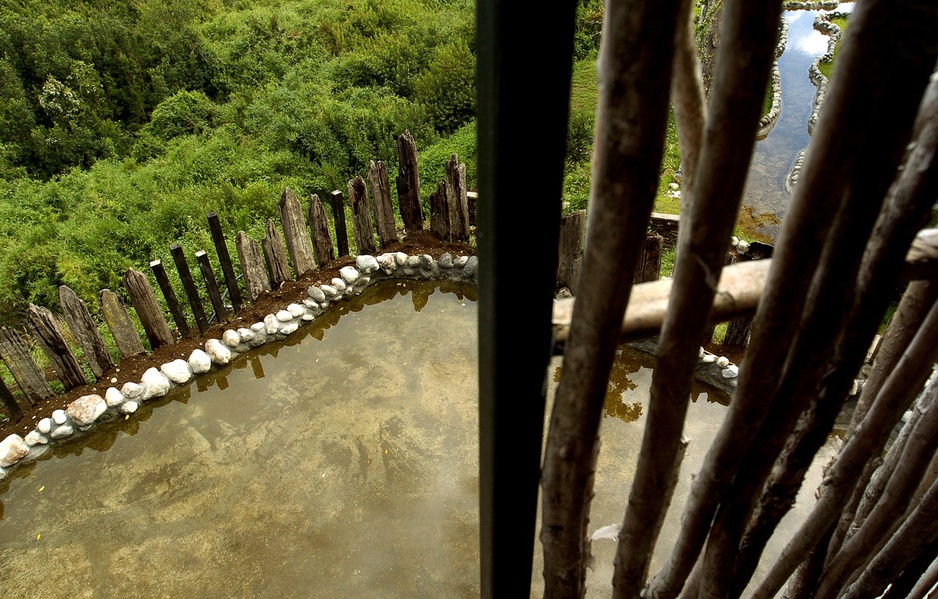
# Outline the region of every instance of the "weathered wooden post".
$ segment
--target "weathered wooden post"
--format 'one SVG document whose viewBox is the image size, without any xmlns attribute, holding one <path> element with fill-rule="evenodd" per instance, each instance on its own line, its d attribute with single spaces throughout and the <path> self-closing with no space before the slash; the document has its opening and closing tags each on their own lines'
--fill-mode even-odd
<svg viewBox="0 0 938 599">
<path fill-rule="evenodd" d="M 22 415 L 22 410 L 13 395 L 4 382 L 0 378 L 0 401 L 4 407 L 11 421 L 17 421 Z"/>
<path fill-rule="evenodd" d="M 15 380 L 31 404 L 52 397 L 54 394 L 46 379 L 32 357 L 21 333 L 12 327 L 3 327 L 0 331 L 0 355 L 8 367 Z"/>
<path fill-rule="evenodd" d="M 424 226 L 424 220 L 420 197 L 420 187 L 417 150 L 415 142 L 408 129 L 398 139 L 399 172 L 396 181 L 399 208 L 405 231 L 413 231 L 422 230 Z"/>
<path fill-rule="evenodd" d="M 27 313 L 27 321 L 28 327 L 49 359 L 66 390 L 69 390 L 88 383 L 77 360 L 68 344 L 54 315 L 46 308 L 30 304 Z"/>
<path fill-rule="evenodd" d="M 348 193 L 353 216 L 353 228 L 358 254 L 374 254 L 377 250 L 374 239 L 374 227 L 372 221 L 367 189 L 363 180 L 359 175 L 348 182 Z"/>
<path fill-rule="evenodd" d="M 430 200 L 430 229 L 440 235 L 441 239 L 445 241 L 452 241 L 451 216 L 451 207 L 447 201 L 446 185 L 445 181 L 440 181 L 435 192 L 431 193 Z"/>
<path fill-rule="evenodd" d="M 170 246 L 170 251 L 172 256 L 200 332 L 203 335 L 208 331 L 208 323 L 207 319 L 198 290 L 196 286 L 182 248 L 180 244 L 175 243 Z"/>
<path fill-rule="evenodd" d="M 244 231 L 240 231 L 236 240 L 236 244 L 249 298 L 252 303 L 259 297 L 262 292 L 271 290 L 270 282 L 264 265 L 261 248 L 257 242 L 247 236 Z"/>
<path fill-rule="evenodd" d="M 633 281 L 637 284 L 659 280 L 661 268 L 661 257 L 663 245 L 663 237 L 653 232 L 646 235 L 645 242 L 643 249 L 642 258 L 636 269 L 635 275 Z"/>
<path fill-rule="evenodd" d="M 129 314 L 117 294 L 107 289 L 102 289 L 99 294 L 99 300 L 103 314 L 120 353 L 123 358 L 143 353 L 145 349 L 135 328 Z"/>
<path fill-rule="evenodd" d="M 68 286 L 62 285 L 59 289 L 59 299 L 67 325 L 83 350 L 85 358 L 96 378 L 101 378 L 104 373 L 115 365 L 85 303 Z"/>
<path fill-rule="evenodd" d="M 469 223 L 468 202 L 466 184 L 466 171 L 464 162 L 459 164 L 457 154 L 452 154 L 450 159 L 446 164 L 446 197 L 449 205 L 452 241 L 461 241 L 465 242 L 469 240 Z"/>
<path fill-rule="evenodd" d="M 163 295 L 181 337 L 189 337 L 192 332 L 190 328 L 186 317 L 183 311 L 163 265 L 161 260 L 152 260 L 149 264 Z"/>
<path fill-rule="evenodd" d="M 560 225 L 560 237 L 557 282 L 558 286 L 567 288 L 575 295 L 577 291 L 581 272 L 584 248 L 583 244 L 586 232 L 586 213 L 584 209 L 562 218 Z"/>
<path fill-rule="evenodd" d="M 335 190 L 331 193 L 330 204 L 333 214 L 333 218 L 335 226 L 337 250 L 339 258 L 349 255 L 349 248 L 343 196 L 341 190 Z"/>
<path fill-rule="evenodd" d="M 174 344 L 175 340 L 155 296 L 146 275 L 129 267 L 122 279 L 123 284 L 128 294 L 153 349 L 166 345 Z"/>
<path fill-rule="evenodd" d="M 210 262 L 205 250 L 200 250 L 195 253 L 196 260 L 201 272 L 211 302 L 214 309 L 216 318 L 218 322 L 227 317 L 227 310 L 222 299 Z"/>
<path fill-rule="evenodd" d="M 311 244 L 307 231 L 307 227 L 301 204 L 293 191 L 287 187 L 280 198 L 279 209 L 286 243 L 293 265 L 296 277 L 299 278 L 316 267 Z"/>
<path fill-rule="evenodd" d="M 239 313 L 243 300 L 238 285 L 237 280 L 222 230 L 218 216 L 215 212 L 209 212 L 207 216 L 213 241 L 219 260 L 235 313 Z"/>
<path fill-rule="evenodd" d="M 390 243 L 397 241 L 397 235 L 393 207 L 391 199 L 389 177 L 387 167 L 383 161 L 370 161 L 368 169 L 368 181 L 372 194 L 375 222 L 379 239 L 382 249 L 386 249 Z"/>
<path fill-rule="evenodd" d="M 283 282 L 292 280 L 282 240 L 273 219 L 268 219 L 266 232 L 266 236 L 262 242 L 262 247 L 265 260 L 270 277 L 270 282 L 273 289 L 278 289 Z"/>
<path fill-rule="evenodd" d="M 321 267 L 330 263 L 335 260 L 333 245 L 329 230 L 329 224 L 328 217 L 322 202 L 317 194 L 311 194 L 310 199 L 308 218 L 313 247 L 317 262 Z"/>
</svg>

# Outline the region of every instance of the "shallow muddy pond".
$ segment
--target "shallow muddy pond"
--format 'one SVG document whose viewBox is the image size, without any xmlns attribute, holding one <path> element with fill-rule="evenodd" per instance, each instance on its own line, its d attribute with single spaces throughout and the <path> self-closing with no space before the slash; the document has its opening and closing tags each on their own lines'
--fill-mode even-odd
<svg viewBox="0 0 938 599">
<path fill-rule="evenodd" d="M 56 448 L 0 483 L 0 588 L 3 596 L 86 597 L 166 597 L 465 598 L 478 597 L 477 312 L 473 288 L 407 282 L 374 287 L 298 332 L 286 342 L 262 347 L 209 376 L 83 438 Z M 649 357 L 623 349 L 615 368 L 602 427 L 603 443 L 590 530 L 621 521 L 640 442 L 652 364 Z M 726 409 L 705 388 L 697 388 L 685 432 L 691 443 L 675 498 L 680 504 Z M 595 541 L 596 566 L 590 575 L 590 596 L 609 596 L 613 541 Z M 675 510 L 664 528 L 662 545 L 670 545 L 680 515 Z M 541 596 L 540 547 L 535 550 L 534 596 Z M 814 468 L 806 491 L 809 504 L 819 476 Z M 559 362 L 551 363 L 551 390 Z"/>
</svg>

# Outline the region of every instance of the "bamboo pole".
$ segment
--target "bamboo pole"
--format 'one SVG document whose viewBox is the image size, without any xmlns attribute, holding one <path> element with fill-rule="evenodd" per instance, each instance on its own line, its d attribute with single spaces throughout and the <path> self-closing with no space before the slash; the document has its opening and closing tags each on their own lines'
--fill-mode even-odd
<svg viewBox="0 0 938 599">
<path fill-rule="evenodd" d="M 639 261 L 654 197 L 667 117 L 667 99 L 678 0 L 653 3 L 631 1 L 611 2 L 606 7 L 600 63 L 600 88 L 587 238 L 582 277 L 592 283 L 582 288 L 575 304 L 569 339 L 564 356 L 564 366 L 554 403 L 544 459 L 541 539 L 544 550 L 545 597 L 580 597 L 585 593 L 586 531 L 597 450 L 597 434 L 608 378 L 618 340 L 615 334 L 622 320 L 631 292 L 631 281 Z"/>
</svg>

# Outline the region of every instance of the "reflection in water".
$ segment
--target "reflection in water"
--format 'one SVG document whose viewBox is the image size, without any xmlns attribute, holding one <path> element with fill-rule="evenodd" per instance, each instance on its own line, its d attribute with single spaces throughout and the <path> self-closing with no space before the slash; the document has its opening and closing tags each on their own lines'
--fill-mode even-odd
<svg viewBox="0 0 938 599">
<path fill-rule="evenodd" d="M 782 102 L 779 120 L 765 139 L 756 143 L 742 201 L 743 209 L 751 213 L 758 232 L 763 235 L 763 241 L 770 241 L 777 234 L 781 217 L 786 213 L 791 195 L 785 190 L 785 180 L 799 152 L 807 146 L 810 139 L 807 126 L 812 109 L 816 89 L 808 77 L 809 67 L 814 60 L 826 52 L 829 38 L 813 28 L 813 21 L 819 11 L 789 10 L 782 13 L 789 26 L 786 49 L 778 60 L 781 82 Z"/>
<path fill-rule="evenodd" d="M 158 401 L 146 403 L 131 418 L 115 420 L 85 437 L 53 449 L 41 461 L 18 469 L 0 484 L 0 586 L 10 597 L 42 591 L 43 596 L 177 597 L 458 598 L 478 597 L 478 387 L 475 289 L 410 283 L 376 287 L 294 334 L 286 343 L 265 345 L 201 379 L 194 388 L 176 389 Z M 643 429 L 653 359 L 623 347 L 613 367 L 589 530 L 622 520 Z M 673 539 L 690 481 L 726 412 L 708 389 L 698 388 L 684 428 L 691 443 L 655 562 Z M 589 582 L 589 597 L 609 597 L 613 545 L 597 541 L 592 547 L 596 560 Z M 542 585 L 540 547 L 535 552 L 534 585 Z M 812 470 L 808 498 L 820 478 Z"/>
</svg>

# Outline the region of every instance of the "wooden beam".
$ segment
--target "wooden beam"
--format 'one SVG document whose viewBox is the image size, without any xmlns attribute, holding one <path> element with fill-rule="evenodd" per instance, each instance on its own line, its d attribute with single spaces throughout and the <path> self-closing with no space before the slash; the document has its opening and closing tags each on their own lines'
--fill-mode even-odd
<svg viewBox="0 0 938 599">
<path fill-rule="evenodd" d="M 239 312 L 243 301 L 237 281 L 237 277 L 234 270 L 223 233 L 221 227 L 219 219 L 215 212 L 209 212 L 207 216 L 213 241 L 219 260 L 235 313 Z"/>
<path fill-rule="evenodd" d="M 67 325 L 83 350 L 84 356 L 96 378 L 100 378 L 108 370 L 114 366 L 114 362 L 85 304 L 69 286 L 62 285 L 59 289 L 59 299 Z"/>
<path fill-rule="evenodd" d="M 281 196 L 279 206 L 285 241 L 289 252 L 295 274 L 297 278 L 316 268 L 311 242 L 307 230 L 306 220 L 299 200 L 291 189 L 287 188 Z"/>
<path fill-rule="evenodd" d="M 109 328 L 122 357 L 127 357 L 144 353 L 145 349 L 135 328 L 128 312 L 116 293 L 104 288 L 99 294 L 101 309 Z"/>
<path fill-rule="evenodd" d="M 163 295 L 174 321 L 175 321 L 180 337 L 184 338 L 190 336 L 192 332 L 173 288 L 161 260 L 152 260 L 149 264 Z"/>
<path fill-rule="evenodd" d="M 27 314 L 27 321 L 29 329 L 40 345 L 53 366 L 57 375 L 67 391 L 88 383 L 74 354 L 68 344 L 56 318 L 50 310 L 30 303 Z"/>
<path fill-rule="evenodd" d="M 3 327 L 0 331 L 0 355 L 8 367 L 15 380 L 31 404 L 53 396 L 54 394 L 46 379 L 30 354 L 29 349 L 22 333 L 11 327 Z"/>
<path fill-rule="evenodd" d="M 122 280 L 148 338 L 153 350 L 163 345 L 171 345 L 175 343 L 175 339 L 168 325 L 147 277 L 141 272 L 128 268 Z"/>
<path fill-rule="evenodd" d="M 203 277 L 209 297 L 214 309 L 217 323 L 223 319 L 227 318 L 227 310 L 222 299 L 211 264 L 205 250 L 200 250 L 195 253 L 195 257 Z"/>
<path fill-rule="evenodd" d="M 344 257 L 349 255 L 348 237 L 343 195 L 340 190 L 334 190 L 330 196 L 330 204 L 333 214 L 333 221 L 335 226 L 337 250 L 339 258 Z"/>
<path fill-rule="evenodd" d="M 391 199 L 389 177 L 387 167 L 383 161 L 370 161 L 367 176 L 372 195 L 375 224 L 382 249 L 387 248 L 389 244 L 397 241 L 397 235 L 393 207 Z"/>
<path fill-rule="evenodd" d="M 399 208 L 406 232 L 422 230 L 424 226 L 424 220 L 420 197 L 420 184 L 416 143 L 408 129 L 398 138 L 398 174 L 396 181 Z"/>
<path fill-rule="evenodd" d="M 328 217 L 322 202 L 317 194 L 311 194 L 308 215 L 308 221 L 313 247 L 317 262 L 322 267 L 329 264 L 335 260 L 334 249 L 329 230 L 329 224 Z"/>
</svg>

